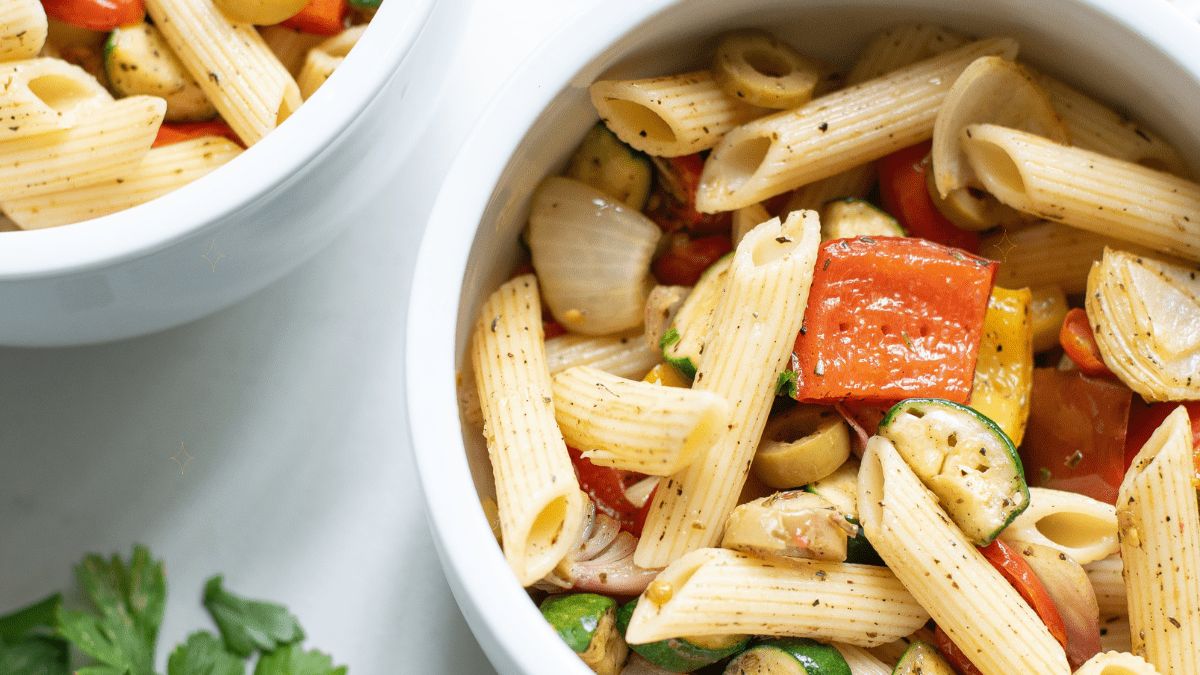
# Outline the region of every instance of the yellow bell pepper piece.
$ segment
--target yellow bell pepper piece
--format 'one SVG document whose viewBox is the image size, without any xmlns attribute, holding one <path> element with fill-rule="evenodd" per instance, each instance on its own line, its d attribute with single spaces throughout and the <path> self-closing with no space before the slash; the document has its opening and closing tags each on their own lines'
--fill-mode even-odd
<svg viewBox="0 0 1200 675">
<path fill-rule="evenodd" d="M 691 388 L 691 382 L 680 374 L 676 368 L 664 363 L 659 363 L 644 376 L 643 381 L 649 383 L 672 387 L 687 388 Z"/>
<path fill-rule="evenodd" d="M 1021 443 L 1028 418 L 1033 366 L 1031 307 L 1032 295 L 1029 289 L 1012 290 L 995 287 L 989 300 L 979 351 L 970 406 L 991 419 L 1009 436 L 1016 446 Z"/>
</svg>

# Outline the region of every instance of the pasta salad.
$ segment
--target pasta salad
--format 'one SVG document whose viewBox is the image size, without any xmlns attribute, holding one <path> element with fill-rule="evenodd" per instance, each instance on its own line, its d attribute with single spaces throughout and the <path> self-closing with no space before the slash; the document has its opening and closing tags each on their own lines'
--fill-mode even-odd
<svg viewBox="0 0 1200 675">
<path fill-rule="evenodd" d="M 0 0 L 0 191 L 0 230 L 47 228 L 99 217 L 147 202 L 199 178 L 226 163 L 277 127 L 324 83 L 353 47 L 382 0 Z"/>
<path fill-rule="evenodd" d="M 845 73 L 761 30 L 723 34 L 706 69 L 643 79 L 598 80 L 588 90 L 599 119 L 558 174 L 535 189 L 521 243 L 529 258 L 481 305 L 468 348 L 472 368 L 460 391 L 462 413 L 486 439 L 496 491 L 482 502 L 509 566 L 566 644 L 597 674 L 686 672 L 850 674 L 897 673 L 1200 673 L 1200 239 L 1200 191 L 1178 151 L 1144 126 L 1019 58 L 1019 42 L 1005 37 L 971 38 L 939 26 L 912 23 L 876 34 Z"/>
</svg>

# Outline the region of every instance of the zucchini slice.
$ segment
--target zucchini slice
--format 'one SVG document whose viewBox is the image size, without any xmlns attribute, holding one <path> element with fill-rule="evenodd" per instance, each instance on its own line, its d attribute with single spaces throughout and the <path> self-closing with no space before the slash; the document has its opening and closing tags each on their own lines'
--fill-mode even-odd
<svg viewBox="0 0 1200 675">
<path fill-rule="evenodd" d="M 901 237 L 906 236 L 906 231 L 894 217 L 867 201 L 855 198 L 845 198 L 828 202 L 823 206 L 820 216 L 823 241 L 864 236 L 880 236 Z"/>
<path fill-rule="evenodd" d="M 803 488 L 808 492 L 818 495 L 830 502 L 847 518 L 856 519 L 858 514 L 857 507 L 857 489 L 859 466 L 858 460 L 850 458 L 831 474 L 819 480 L 812 482 Z"/>
<path fill-rule="evenodd" d="M 669 638 L 649 643 L 629 646 L 634 652 L 657 667 L 673 672 L 686 673 L 708 666 L 743 650 L 749 644 L 750 636 L 743 635 Z M 625 634 L 638 601 L 636 598 L 620 607 L 616 614 L 617 624 L 622 636 Z"/>
<path fill-rule="evenodd" d="M 926 486 L 937 496 L 943 507 L 966 536 L 979 546 L 987 545 L 1030 504 L 1030 497 L 1021 462 L 1013 443 L 1000 427 L 984 415 L 966 406 L 940 399 L 908 399 L 893 406 L 882 420 L 878 433 L 892 441 L 899 452 Z"/>
<path fill-rule="evenodd" d="M 728 518 L 721 545 L 725 548 L 759 554 L 840 562 L 846 560 L 848 536 L 859 531 L 832 504 L 820 496 L 801 490 L 792 490 L 778 493 L 737 506 Z"/>
<path fill-rule="evenodd" d="M 934 647 L 920 640 L 915 640 L 905 651 L 892 671 L 892 675 L 956 675 L 956 671 L 951 667 Z"/>
<path fill-rule="evenodd" d="M 833 646 L 802 638 L 786 638 L 764 641 L 744 652 L 727 665 L 724 675 L 852 675 L 849 666 L 839 651 Z"/>
<path fill-rule="evenodd" d="M 587 133 L 570 160 L 565 175 L 585 183 L 623 202 L 631 208 L 639 211 L 643 209 L 650 194 L 653 174 L 653 167 L 648 157 L 622 142 L 600 121 Z"/>
<path fill-rule="evenodd" d="M 115 28 L 109 36 L 104 49 L 104 65 L 111 87 L 118 96 L 148 95 L 161 97 L 167 101 L 166 121 L 196 121 L 212 119 L 218 112 L 166 43 L 156 27 L 145 23 Z"/>
<path fill-rule="evenodd" d="M 717 260 L 703 273 L 675 315 L 672 326 L 663 336 L 659 344 L 665 361 L 673 366 L 685 377 L 690 380 L 694 378 L 699 367 L 700 359 L 708 326 L 723 292 L 732 258 L 732 252 Z"/>
<path fill-rule="evenodd" d="M 569 647 L 576 652 L 588 667 L 600 675 L 617 675 L 628 654 L 628 648 L 616 624 L 616 603 L 613 599 L 600 595 L 587 593 L 548 596 L 540 606 L 542 614 Z"/>
</svg>

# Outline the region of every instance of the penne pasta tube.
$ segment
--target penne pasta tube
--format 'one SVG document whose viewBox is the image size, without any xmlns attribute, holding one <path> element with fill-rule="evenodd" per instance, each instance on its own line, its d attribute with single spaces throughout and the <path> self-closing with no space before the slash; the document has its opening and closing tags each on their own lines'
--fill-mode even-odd
<svg viewBox="0 0 1200 675">
<path fill-rule="evenodd" d="M 1014 58 L 1018 45 L 1010 39 L 998 38 L 978 41 L 815 100 L 795 110 L 782 112 L 747 123 L 727 133 L 706 161 L 696 198 L 696 209 L 709 213 L 737 209 L 866 163 L 930 137 L 937 111 L 956 77 L 976 58 L 993 54 Z"/>
<path fill-rule="evenodd" d="M 747 104 L 725 94 L 710 71 L 704 70 L 663 77 L 635 80 L 599 80 L 589 87 L 591 100 L 601 119 L 622 141 L 639 150 L 658 157 L 671 157 L 691 154 L 710 148 L 718 142 L 724 134 L 737 125 L 762 115 L 765 110 Z"/>
<path fill-rule="evenodd" d="M 684 468 L 701 452 L 713 444 L 725 429 L 729 406 L 725 400 L 712 392 L 663 386 L 622 378 L 585 366 L 564 370 L 553 377 L 555 416 L 567 444 L 584 452 L 583 456 L 595 464 L 660 476 L 670 475 Z"/>
<path fill-rule="evenodd" d="M 1127 241 L 1194 261 L 1200 261 L 1200 185 L 1171 175 L 1081 149 L 1064 146 L 1025 132 L 987 124 L 969 126 L 964 131 L 963 146 L 973 169 L 988 191 L 1003 203 L 1024 212 L 1099 234 Z"/>
<path fill-rule="evenodd" d="M 297 78 L 297 82 L 304 100 L 310 98 L 341 64 L 367 28 L 367 23 L 347 29 L 310 50 L 307 55 L 305 62 Z"/>
<path fill-rule="evenodd" d="M 1107 651 L 1121 651 L 1128 652 L 1132 650 L 1132 642 L 1128 617 L 1124 612 L 1119 616 L 1102 618 L 1100 629 L 1100 637 L 1101 649 Z"/>
<path fill-rule="evenodd" d="M 845 644 L 834 644 L 834 646 L 843 657 L 850 669 L 851 675 L 891 675 L 893 668 L 862 648 Z"/>
<path fill-rule="evenodd" d="M 129 173 L 90 185 L 60 192 L 4 201 L 0 207 L 21 229 L 36 229 L 78 222 L 117 212 L 152 200 L 202 177 L 240 154 L 241 147 L 222 137 L 205 137 L 151 149 Z"/>
<path fill-rule="evenodd" d="M 147 10 L 169 45 L 221 115 L 247 146 L 255 144 L 288 117 L 301 103 L 300 91 L 295 81 L 252 25 L 231 22 L 210 0 L 147 0 Z"/>
<path fill-rule="evenodd" d="M 761 224 L 744 237 L 733 255 L 724 291 L 710 324 L 702 360 L 692 388 L 712 392 L 731 403 L 726 433 L 683 471 L 664 480 L 663 488 L 656 492 L 634 560 L 641 568 L 661 568 L 689 551 L 714 545 L 721 539 L 723 523 L 736 504 L 773 403 L 778 376 L 791 353 L 791 349 L 802 322 L 820 239 L 818 218 L 813 211 L 793 212 L 782 225 L 777 218 Z"/>
<path fill-rule="evenodd" d="M 1175 149 L 1163 139 L 1134 121 L 1061 81 L 1042 73 L 1036 73 L 1037 82 L 1047 94 L 1067 129 L 1071 145 L 1115 158 L 1183 176 L 1188 174 L 1187 166 Z"/>
<path fill-rule="evenodd" d="M 0 127 L 0 142 L 13 139 L 67 129 L 75 125 L 80 111 L 91 105 L 111 102 L 113 98 L 104 87 L 82 68 L 57 59 L 38 58 L 0 64 L 0 117 L 4 122 Z"/>
<path fill-rule="evenodd" d="M 0 141 L 0 203 L 97 184 L 129 172 L 137 165 L 150 148 L 165 114 L 166 104 L 161 98 L 136 96 L 97 105 L 89 109 L 74 127 L 61 131 Z"/>
<path fill-rule="evenodd" d="M 1161 672 L 1176 675 L 1200 673 L 1200 570 L 1200 513 L 1193 481 L 1192 436 L 1188 414 L 1182 405 L 1167 417 L 1135 457 L 1119 488 L 1117 513 L 1128 598 L 1128 607 L 1133 653 L 1144 657 Z"/>
<path fill-rule="evenodd" d="M 1050 547 L 1068 555 L 1082 566 L 1108 557 L 1118 552 L 1116 509 L 1112 505 L 1078 493 L 1044 488 L 1030 487 L 1030 506 L 1001 533 L 1001 539 L 1017 544 L 1031 543 Z"/>
<path fill-rule="evenodd" d="M 602 336 L 588 336 L 569 333 L 547 340 L 545 344 L 548 366 L 552 375 L 573 367 L 590 366 L 613 375 L 629 379 L 640 379 L 663 359 L 660 350 L 650 347 L 640 331 L 616 335 Z"/>
<path fill-rule="evenodd" d="M 1127 612 L 1127 594 L 1123 574 L 1123 566 L 1119 553 L 1107 558 L 1093 562 L 1085 566 L 1086 571 L 1094 589 L 1101 616 L 1124 616 Z"/>
<path fill-rule="evenodd" d="M 495 479 L 505 556 L 521 584 L 528 587 L 546 575 L 563 559 L 582 529 L 589 501 L 580 488 L 561 434 L 554 420 L 551 383 L 542 336 L 542 317 L 536 277 L 528 273 L 509 281 L 492 294 L 481 309 L 471 345 L 472 362 L 484 419 L 484 431 Z"/>
<path fill-rule="evenodd" d="M 928 620 L 928 615 L 886 567 L 805 560 L 767 559 L 724 549 L 700 549 L 683 556 L 661 572 L 641 596 L 625 637 L 630 644 L 641 644 L 683 635 L 700 637 L 712 635 L 744 634 L 805 637 L 863 647 L 877 646 L 913 632 Z"/>
<path fill-rule="evenodd" d="M 0 0 L 0 62 L 27 59 L 32 59 L 40 53 L 46 41 L 48 30 L 48 20 L 40 0 Z"/>
<path fill-rule="evenodd" d="M 1109 651 L 1095 655 L 1076 670 L 1074 675 L 1159 675 L 1159 671 L 1140 657 L 1126 652 Z"/>
<path fill-rule="evenodd" d="M 868 442 L 859 473 L 859 518 L 869 541 L 895 574 L 946 633 L 984 675 L 1004 675 L 1027 672 L 1045 674 L 1070 672 L 1064 651 L 1034 611 L 953 524 L 931 492 L 925 488 L 889 440 L 876 435 Z"/>
</svg>

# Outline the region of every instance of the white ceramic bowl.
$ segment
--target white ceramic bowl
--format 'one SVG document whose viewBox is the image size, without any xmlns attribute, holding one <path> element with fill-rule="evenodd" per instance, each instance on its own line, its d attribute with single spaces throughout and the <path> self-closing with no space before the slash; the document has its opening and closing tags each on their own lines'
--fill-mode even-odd
<svg viewBox="0 0 1200 675">
<path fill-rule="evenodd" d="M 283 275 L 330 241 L 343 227 L 355 221 L 372 198 L 397 180 L 398 166 L 427 123 L 444 81 L 465 0 L 390 0 L 384 3 L 366 34 L 332 78 L 281 127 L 226 166 L 192 184 L 145 205 L 85 223 L 37 231 L 0 233 L 0 345 L 49 346 L 97 342 L 147 333 L 196 319 L 241 299 Z"/>
<path fill-rule="evenodd" d="M 697 62 L 711 47 L 714 34 L 747 24 L 770 28 L 805 51 L 845 61 L 877 29 L 903 21 L 919 20 L 944 24 L 975 34 L 1013 35 L 1021 41 L 1021 56 L 1121 106 L 1168 137 L 1189 157 L 1200 150 L 1200 29 L 1164 2 L 1116 0 L 992 0 L 966 3 L 956 0 L 714 0 L 610 2 L 585 15 L 544 44 L 498 95 L 451 168 L 431 217 L 418 259 L 409 311 L 407 377 L 410 425 L 430 522 L 450 585 L 468 622 L 496 667 L 502 672 L 547 673 L 588 672 L 546 624 L 508 568 L 480 509 L 475 490 L 492 493 L 490 468 L 480 434 L 461 425 L 455 390 L 456 372 L 470 366 L 464 354 L 474 316 L 483 299 L 509 274 L 518 253 L 517 237 L 526 220 L 528 197 L 541 178 L 558 170 L 595 117 L 585 87 L 602 73 L 633 75 L 664 74 Z"/>
</svg>

